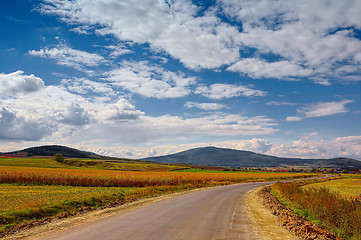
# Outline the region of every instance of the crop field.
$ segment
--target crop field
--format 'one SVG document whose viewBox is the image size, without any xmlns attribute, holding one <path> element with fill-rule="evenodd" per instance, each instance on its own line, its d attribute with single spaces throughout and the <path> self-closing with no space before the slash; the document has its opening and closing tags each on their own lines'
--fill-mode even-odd
<svg viewBox="0 0 361 240">
<path fill-rule="evenodd" d="M 273 194 L 300 215 L 315 223 L 323 226 L 327 228 L 343 239 L 361 239 L 361 195 L 358 193 L 361 187 L 359 184 L 361 179 L 349 179 L 339 179 L 326 182 L 316 183 L 305 185 L 301 182 L 285 183 L 279 182 L 273 185 L 272 188 Z"/>
<path fill-rule="evenodd" d="M 360 179 L 354 178 L 346 178 L 342 179 L 339 179 L 320 183 L 316 183 L 307 185 L 302 188 L 308 189 L 311 188 L 318 188 L 325 187 L 329 189 L 333 192 L 335 192 L 339 193 L 343 196 L 347 197 L 351 197 L 359 195 L 361 195 L 361 177 Z"/>
<path fill-rule="evenodd" d="M 0 166 L 15 166 L 30 167 L 53 168 L 72 168 L 76 169 L 80 168 L 97 169 L 112 170 L 135 171 L 170 171 L 185 168 L 175 165 L 154 163 L 140 162 L 122 162 L 98 160 L 94 159 L 89 159 L 69 158 L 65 160 L 65 164 L 54 161 L 52 157 L 26 158 L 16 158 L 4 157 L 0 156 Z"/>
<path fill-rule="evenodd" d="M 152 163 L 110 163 L 89 159 L 67 159 L 69 164 L 59 163 L 50 158 L 0 158 L 0 232 L 25 221 L 38 220 L 55 216 L 60 213 L 65 212 L 71 213 L 83 207 L 98 208 L 115 202 L 122 203 L 131 201 L 141 198 L 149 197 L 197 188 L 253 181 L 268 181 L 303 177 L 307 177 L 312 174 L 259 172 L 197 171 L 181 172 L 173 171 L 184 167 Z M 127 166 L 126 172 L 122 168 L 117 166 Z M 109 170 L 110 166 L 116 166 L 115 169 Z M 130 169 L 138 169 L 132 172 Z"/>
<path fill-rule="evenodd" d="M 58 202 L 80 199 L 84 199 L 92 197 L 99 197 L 105 195 L 119 194 L 117 193 L 128 194 L 134 192 L 135 188 L 99 187 L 77 187 L 57 185 L 49 186 L 33 186 L 10 184 L 0 184 L 1 201 L 0 202 L 0 211 L 20 210 L 26 208 L 38 207 L 47 204 L 54 204 Z"/>
<path fill-rule="evenodd" d="M 63 169 L 41 168 L 13 167 L 0 167 L 0 183 L 17 183 L 39 185 L 62 185 L 66 186 L 107 187 L 141 187 L 167 185 L 192 184 L 226 184 L 242 182 L 259 181 L 294 178 L 301 176 L 310 176 L 310 174 L 280 173 L 249 173 L 245 172 L 233 173 L 226 172 L 222 173 L 215 173 L 169 172 L 151 172 L 129 171 L 96 170 L 90 169 Z"/>
</svg>

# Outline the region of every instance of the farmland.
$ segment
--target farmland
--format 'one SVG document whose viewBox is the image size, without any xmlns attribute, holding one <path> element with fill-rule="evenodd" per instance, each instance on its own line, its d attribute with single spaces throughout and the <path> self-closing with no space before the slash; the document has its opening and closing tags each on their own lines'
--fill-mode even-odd
<svg viewBox="0 0 361 240">
<path fill-rule="evenodd" d="M 303 187 L 308 189 L 311 188 L 320 188 L 324 187 L 328 189 L 332 192 L 335 192 L 340 194 L 343 196 L 347 197 L 351 197 L 359 195 L 361 195 L 361 178 L 346 178 L 342 179 L 339 179 L 325 182 L 319 183 L 310 184 Z"/>
<path fill-rule="evenodd" d="M 67 159 L 62 163 L 57 162 L 50 158 L 0 158 L 0 232 L 25 221 L 36 220 L 53 217 L 63 212 L 71 213 L 83 207 L 98 208 L 115 202 L 120 204 L 138 199 L 197 188 L 245 182 L 295 178 L 309 176 L 309 174 L 254 172 L 240 172 L 197 170 L 186 172 L 178 172 L 173 170 L 188 169 L 184 166 L 150 163 L 108 162 L 86 159 Z"/>
<path fill-rule="evenodd" d="M 344 239 L 361 239 L 361 197 L 360 193 L 361 189 L 361 179 L 357 179 L 343 178 L 344 179 L 339 179 L 317 183 L 308 184 L 304 182 L 283 183 L 279 182 L 271 187 L 273 194 L 300 215 L 305 217 L 312 222 L 325 227 L 339 236 Z"/>
</svg>

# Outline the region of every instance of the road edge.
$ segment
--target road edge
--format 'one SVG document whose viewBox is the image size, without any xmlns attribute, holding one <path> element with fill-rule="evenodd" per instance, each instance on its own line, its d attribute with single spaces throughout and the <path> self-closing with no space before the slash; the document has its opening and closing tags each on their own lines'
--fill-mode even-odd
<svg viewBox="0 0 361 240">
<path fill-rule="evenodd" d="M 249 217 L 254 228 L 258 233 L 261 240 L 295 240 L 300 239 L 294 235 L 282 226 L 278 225 L 278 220 L 277 216 L 273 215 L 269 209 L 265 207 L 261 199 L 258 194 L 264 186 L 253 189 L 246 195 L 247 201 L 247 209 Z"/>
</svg>

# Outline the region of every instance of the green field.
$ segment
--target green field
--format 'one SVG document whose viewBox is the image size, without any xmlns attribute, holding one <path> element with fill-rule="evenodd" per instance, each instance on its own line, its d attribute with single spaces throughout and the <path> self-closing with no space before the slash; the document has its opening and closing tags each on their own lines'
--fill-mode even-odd
<svg viewBox="0 0 361 240">
<path fill-rule="evenodd" d="M 334 192 L 337 192 L 344 196 L 348 197 L 360 195 L 361 193 L 361 179 L 353 178 L 346 178 L 344 179 L 339 179 L 325 182 L 310 184 L 303 187 L 303 188 L 307 189 L 312 188 L 316 188 L 325 187 L 329 189 Z"/>
<path fill-rule="evenodd" d="M 104 187 L 79 187 L 56 185 L 35 186 L 31 186 L 12 184 L 0 184 L 1 201 L 0 202 L 0 212 L 3 211 L 20 210 L 26 208 L 33 208 L 49 204 L 50 205 L 65 201 L 69 201 L 87 199 L 93 197 L 101 197 L 107 195 L 121 194 L 126 195 L 135 192 L 136 188 Z"/>
<path fill-rule="evenodd" d="M 0 166 L 13 166 L 32 167 L 52 168 L 69 168 L 69 166 L 57 162 L 50 158 L 8 158 L 0 157 Z"/>
</svg>

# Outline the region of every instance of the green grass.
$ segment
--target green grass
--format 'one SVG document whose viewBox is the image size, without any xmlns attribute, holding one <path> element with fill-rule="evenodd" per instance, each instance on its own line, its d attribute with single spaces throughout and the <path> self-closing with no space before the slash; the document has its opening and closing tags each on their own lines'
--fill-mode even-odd
<svg viewBox="0 0 361 240">
<path fill-rule="evenodd" d="M 131 193 L 136 188 L 104 187 L 77 187 L 57 185 L 35 186 L 29 186 L 14 184 L 0 184 L 0 192 L 1 196 L 0 203 L 0 212 L 14 210 L 19 210 L 31 207 L 37 207 L 48 204 L 53 204 L 62 201 L 66 201 L 80 199 L 90 197 L 97 197 L 105 195 L 111 195 L 120 193 L 125 194 Z"/>
<path fill-rule="evenodd" d="M 57 162 L 52 159 L 46 158 L 1 158 L 0 156 L 0 166 L 13 166 L 32 167 L 51 168 L 70 168 L 67 165 L 60 163 Z"/>
</svg>

